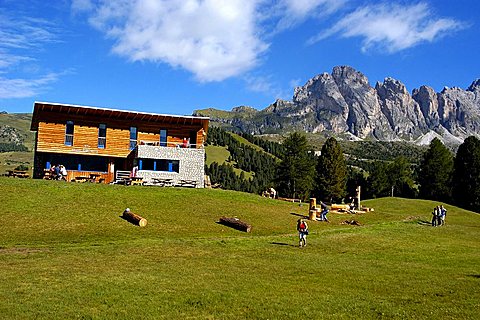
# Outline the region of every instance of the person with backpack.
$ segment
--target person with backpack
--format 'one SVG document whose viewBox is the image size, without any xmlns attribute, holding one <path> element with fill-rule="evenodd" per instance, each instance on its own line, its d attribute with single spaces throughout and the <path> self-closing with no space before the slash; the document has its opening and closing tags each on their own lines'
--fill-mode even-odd
<svg viewBox="0 0 480 320">
<path fill-rule="evenodd" d="M 303 247 L 306 246 L 307 242 L 307 236 L 309 232 L 308 230 L 308 226 L 305 220 L 303 219 L 299 219 L 297 222 L 297 230 L 299 233 L 299 247 Z"/>
</svg>

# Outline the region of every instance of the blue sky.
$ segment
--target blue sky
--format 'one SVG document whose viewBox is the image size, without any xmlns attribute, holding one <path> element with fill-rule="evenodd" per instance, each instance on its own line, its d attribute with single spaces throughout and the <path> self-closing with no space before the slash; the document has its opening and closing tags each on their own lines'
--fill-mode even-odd
<svg viewBox="0 0 480 320">
<path fill-rule="evenodd" d="M 432 1 L 278 0 L 118 0 L 114 1 L 72 0 L 43 1 L 0 0 L 0 111 L 14 112 L 31 112 L 35 100 L 152 112 L 188 115 L 195 110 L 211 107 L 226 110 L 244 104 L 261 110 L 279 98 L 291 100 L 295 86 L 302 85 L 309 79 L 338 65 L 349 65 L 364 73 L 372 85 L 388 76 L 404 82 L 410 92 L 424 83 L 439 91 L 445 86 L 467 88 L 473 80 L 480 78 L 480 0 Z"/>
</svg>

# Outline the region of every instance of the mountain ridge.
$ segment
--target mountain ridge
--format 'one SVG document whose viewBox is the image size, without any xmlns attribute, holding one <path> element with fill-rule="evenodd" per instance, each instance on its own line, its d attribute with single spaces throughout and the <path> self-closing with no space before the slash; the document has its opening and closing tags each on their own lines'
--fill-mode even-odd
<svg viewBox="0 0 480 320">
<path fill-rule="evenodd" d="M 424 142 L 429 137 L 439 137 L 448 143 L 458 144 L 469 135 L 480 136 L 480 79 L 476 79 L 467 89 L 445 87 L 441 92 L 437 92 L 431 87 L 424 85 L 410 93 L 402 82 L 387 76 L 383 82 L 377 82 L 373 88 L 365 75 L 349 66 L 335 66 L 330 74 L 325 72 L 310 79 L 304 85 L 295 88 L 292 100 L 277 99 L 274 103 L 261 110 L 245 106 L 236 107 L 229 111 L 213 112 L 215 109 L 194 110 L 194 115 L 209 116 L 213 122 L 232 127 L 244 132 L 255 134 L 282 133 L 290 131 L 321 132 L 335 135 L 350 134 L 353 139 L 389 141 L 404 140 L 413 142 L 418 141 Z"/>
</svg>

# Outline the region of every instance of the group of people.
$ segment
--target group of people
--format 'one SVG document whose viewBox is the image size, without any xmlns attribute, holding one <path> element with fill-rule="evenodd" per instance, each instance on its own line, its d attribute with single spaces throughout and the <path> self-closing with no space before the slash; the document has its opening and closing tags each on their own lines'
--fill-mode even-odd
<svg viewBox="0 0 480 320">
<path fill-rule="evenodd" d="M 444 205 L 439 205 L 441 206 L 437 206 L 433 209 L 432 216 L 432 223 L 431 221 L 432 226 L 440 226 L 445 225 L 445 221 L 446 215 L 447 210 L 442 206 Z"/>
<path fill-rule="evenodd" d="M 62 165 L 58 164 L 59 165 L 55 165 L 51 166 L 50 171 L 50 178 L 54 180 L 66 180 L 67 178 L 67 172 L 66 168 Z"/>
</svg>

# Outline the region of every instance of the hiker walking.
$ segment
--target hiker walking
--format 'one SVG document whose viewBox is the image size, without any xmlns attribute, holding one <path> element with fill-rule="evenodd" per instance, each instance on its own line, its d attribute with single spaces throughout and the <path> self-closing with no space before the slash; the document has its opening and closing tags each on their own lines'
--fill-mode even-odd
<svg viewBox="0 0 480 320">
<path fill-rule="evenodd" d="M 297 222 L 297 230 L 299 233 L 299 247 L 303 247 L 306 246 L 307 242 L 308 228 L 308 226 L 305 220 L 303 219 L 299 219 Z"/>
</svg>

